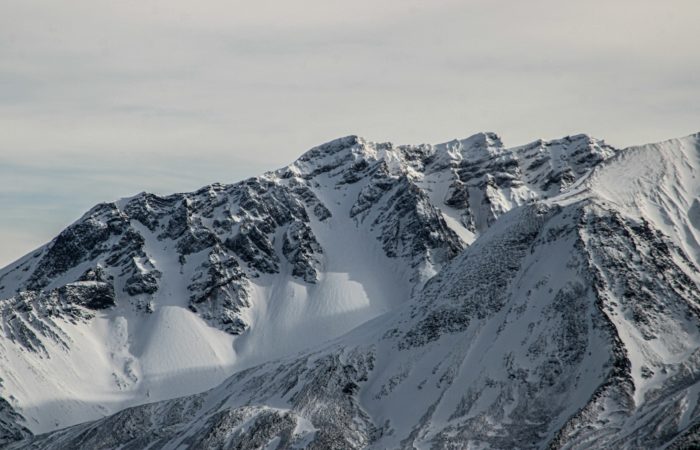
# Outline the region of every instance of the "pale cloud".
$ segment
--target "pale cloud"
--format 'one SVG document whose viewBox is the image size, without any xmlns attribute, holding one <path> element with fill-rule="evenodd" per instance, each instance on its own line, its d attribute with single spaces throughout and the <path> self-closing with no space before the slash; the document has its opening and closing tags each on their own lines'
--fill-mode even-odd
<svg viewBox="0 0 700 450">
<path fill-rule="evenodd" d="M 228 182 L 288 163 L 306 149 L 334 137 L 354 133 L 372 139 L 410 143 L 443 141 L 485 130 L 499 131 L 508 145 L 585 131 L 620 146 L 684 135 L 700 130 L 700 57 L 696 48 L 700 35 L 697 19 L 700 5 L 696 0 L 594 0 L 576 3 L 558 0 L 508 1 L 321 0 L 279 1 L 127 1 L 77 0 L 69 2 L 3 0 L 0 15 L 0 178 L 0 204 L 8 218 L 0 231 L 0 264 L 43 242 L 95 202 L 150 189 L 163 193 L 186 190 L 214 181 Z"/>
</svg>

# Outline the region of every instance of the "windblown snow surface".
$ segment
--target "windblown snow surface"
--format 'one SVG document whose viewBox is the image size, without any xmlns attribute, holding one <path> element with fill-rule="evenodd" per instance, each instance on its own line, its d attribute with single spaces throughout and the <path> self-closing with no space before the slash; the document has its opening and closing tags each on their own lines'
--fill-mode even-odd
<svg viewBox="0 0 700 450">
<path fill-rule="evenodd" d="M 346 137 L 312 149 L 289 167 L 232 185 L 211 185 L 193 193 L 161 197 L 145 194 L 97 206 L 50 243 L 0 272 L 0 310 L 3 335 L 0 341 L 0 438 L 6 445 L 28 448 L 685 448 L 697 441 L 700 427 L 700 273 L 700 135 L 621 150 L 584 135 L 506 148 L 494 133 L 485 133 L 435 146 L 395 146 Z"/>
</svg>

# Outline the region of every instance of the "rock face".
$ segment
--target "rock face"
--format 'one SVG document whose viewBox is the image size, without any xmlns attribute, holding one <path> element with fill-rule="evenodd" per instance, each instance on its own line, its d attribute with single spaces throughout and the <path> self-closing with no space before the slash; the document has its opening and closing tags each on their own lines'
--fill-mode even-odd
<svg viewBox="0 0 700 450">
<path fill-rule="evenodd" d="M 19 424 L 23 419 L 6 400 L 0 398 L 0 446 L 6 446 L 14 442 L 20 441 L 24 439 L 28 438 L 32 435 L 29 430 Z"/>
<path fill-rule="evenodd" d="M 19 383 L 3 387 L 2 395 L 15 397 L 10 424 L 24 423 L 39 432 L 120 411 L 104 418 L 20 441 L 16 446 L 34 448 L 182 448 L 650 448 L 694 442 L 700 423 L 700 289 L 700 229 L 694 207 L 700 197 L 700 136 L 619 151 L 583 135 L 507 149 L 492 132 L 434 146 L 395 146 L 346 137 L 312 149 L 288 167 L 233 185 L 213 185 L 192 193 L 161 197 L 145 194 L 96 207 L 50 243 L 0 273 L 4 359 L 10 363 L 2 374 L 16 376 L 22 363 L 43 354 L 43 368 L 73 366 L 89 329 L 109 330 L 100 337 L 111 355 L 105 369 L 127 401 L 105 409 L 85 405 L 68 423 L 50 424 L 56 417 L 33 410 Z M 186 389 L 158 391 L 165 370 L 178 381 L 196 379 L 202 392 L 184 396 Z M 18 425 L 5 435 L 23 440 L 29 432 Z M 205 367 L 227 363 L 230 368 L 213 377 Z M 143 403 L 144 396 L 158 402 L 122 409 L 130 404 Z M 186 340 L 168 332 L 174 326 Z"/>
</svg>

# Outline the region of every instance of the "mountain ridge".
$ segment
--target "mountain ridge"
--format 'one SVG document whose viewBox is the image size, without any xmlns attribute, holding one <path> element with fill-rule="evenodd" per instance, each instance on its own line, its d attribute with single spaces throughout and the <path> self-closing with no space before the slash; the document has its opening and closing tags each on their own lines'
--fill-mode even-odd
<svg viewBox="0 0 700 450">
<path fill-rule="evenodd" d="M 435 146 L 394 146 L 390 144 L 375 144 L 350 136 L 313 148 L 288 167 L 234 185 L 210 185 L 191 194 L 176 194 L 168 197 L 136 196 L 99 208 L 97 212 L 107 214 L 94 234 L 98 244 L 90 249 L 78 248 L 80 262 L 73 269 L 74 274 L 65 275 L 65 271 L 52 281 L 53 272 L 41 265 L 50 249 L 25 257 L 36 261 L 31 265 L 0 273 L 0 282 L 18 270 L 20 272 L 18 286 L 22 284 L 22 272 L 28 266 L 26 281 L 36 297 L 23 303 L 33 305 L 29 312 L 41 310 L 41 305 L 60 304 L 58 316 L 68 314 L 76 323 L 95 323 L 101 319 L 87 316 L 102 316 L 102 311 L 124 310 L 125 299 L 133 310 L 128 314 L 146 314 L 149 318 L 173 308 L 166 307 L 177 295 L 159 297 L 169 287 L 182 286 L 174 291 L 192 291 L 189 307 L 179 299 L 176 306 L 179 321 L 186 306 L 190 314 L 201 317 L 209 327 L 222 329 L 233 338 L 214 338 L 210 340 L 221 342 L 218 352 L 224 352 L 228 344 L 244 355 L 246 344 L 261 350 L 278 336 L 291 336 L 299 325 L 289 326 L 283 331 L 261 328 L 261 317 L 274 318 L 274 305 L 270 302 L 279 297 L 280 292 L 314 292 L 314 288 L 322 290 L 318 297 L 302 297 L 304 304 L 318 303 L 313 299 L 331 298 L 338 300 L 337 286 L 358 286 L 352 280 L 328 283 L 329 278 L 338 276 L 332 274 L 348 273 L 359 275 L 359 287 L 363 289 L 376 285 L 375 291 L 363 294 L 370 305 L 357 309 L 357 303 L 343 303 L 345 317 L 352 311 L 363 311 L 353 323 L 347 323 L 345 329 L 336 329 L 315 341 L 333 339 L 382 313 L 415 308 L 412 313 L 404 313 L 406 324 L 414 324 L 402 334 L 400 325 L 397 329 L 399 334 L 394 336 L 392 329 L 384 330 L 378 340 L 395 342 L 400 355 L 406 353 L 410 360 L 413 350 L 451 339 L 451 335 L 462 336 L 464 333 L 478 337 L 471 328 L 475 322 L 490 326 L 492 311 L 500 311 L 498 314 L 527 314 L 528 302 L 522 303 L 523 313 L 505 312 L 509 303 L 523 301 L 519 289 L 510 294 L 512 300 L 504 300 L 498 292 L 511 283 L 510 276 L 516 276 L 527 259 L 526 251 L 509 266 L 505 255 L 524 245 L 523 250 L 571 245 L 574 253 L 583 255 L 581 261 L 569 263 L 592 275 L 577 275 L 570 271 L 573 284 L 549 288 L 553 293 L 561 293 L 550 298 L 548 293 L 541 293 L 544 303 L 551 305 L 549 310 L 553 320 L 568 312 L 568 307 L 561 306 L 563 301 L 591 292 L 591 284 L 596 292 L 607 292 L 617 299 L 618 293 L 595 284 L 595 274 L 601 263 L 594 263 L 592 268 L 582 269 L 582 261 L 596 254 L 602 261 L 615 260 L 621 270 L 625 265 L 603 247 L 594 246 L 584 253 L 578 247 L 587 245 L 583 237 L 590 233 L 589 242 L 598 242 L 605 229 L 612 229 L 630 236 L 616 244 L 619 252 L 630 252 L 633 258 L 640 258 L 639 262 L 649 272 L 656 267 L 641 254 L 642 248 L 658 249 L 657 259 L 663 261 L 671 279 L 683 280 L 683 283 L 697 283 L 691 269 L 698 265 L 691 240 L 697 235 L 690 229 L 678 234 L 659 220 L 653 202 L 645 200 L 651 195 L 639 188 L 630 195 L 638 204 L 634 204 L 628 197 L 621 196 L 604 177 L 618 177 L 619 160 L 627 163 L 625 154 L 631 150 L 615 150 L 602 142 L 581 134 L 548 142 L 540 141 L 506 150 L 496 135 L 485 133 Z M 327 386 L 320 390 L 332 398 L 338 395 L 352 397 L 347 414 L 365 424 L 353 436 L 343 434 L 336 428 L 339 425 L 317 425 L 321 418 L 303 412 L 313 407 L 313 401 L 305 406 L 288 398 L 282 403 L 290 405 L 276 411 L 269 410 L 268 400 L 262 397 L 248 399 L 260 407 L 254 410 L 240 411 L 240 407 L 228 410 L 251 420 L 263 419 L 279 424 L 295 422 L 294 427 L 285 426 L 286 445 L 297 445 L 300 441 L 311 445 L 350 445 L 358 448 L 366 445 L 382 446 L 389 441 L 400 447 L 408 445 L 408 442 L 432 442 L 435 445 L 447 447 L 456 443 L 449 437 L 461 429 L 461 440 L 470 440 L 468 429 L 478 437 L 477 429 L 449 413 L 437 423 L 462 422 L 452 431 L 431 425 L 431 418 L 414 430 L 416 434 L 412 439 L 393 442 L 387 433 L 403 434 L 407 426 L 392 425 L 380 432 L 381 414 L 371 408 L 374 401 L 364 397 L 363 377 L 374 383 L 383 378 L 370 363 L 376 356 L 365 352 L 343 351 L 354 355 L 355 362 L 347 370 L 367 374 L 349 378 L 343 374 L 338 380 L 345 384 L 334 390 Z M 676 177 L 677 184 L 669 184 L 684 192 L 676 197 L 680 203 L 692 203 L 693 195 L 697 196 L 697 187 L 691 182 L 697 157 L 698 134 L 641 148 L 673 149 L 691 168 L 686 170 L 679 165 L 662 158 L 666 172 L 657 176 L 663 179 L 669 172 Z M 455 279 L 446 285 L 471 287 L 478 280 L 481 285 L 489 285 L 492 274 L 476 271 L 472 282 L 459 268 L 470 264 L 500 267 L 502 277 L 493 279 L 493 297 L 464 309 L 469 304 L 465 292 L 454 294 L 457 304 L 445 303 L 444 289 L 436 289 L 446 266 Z M 666 280 L 656 286 L 647 302 L 653 306 L 655 296 L 675 299 L 669 305 L 696 305 L 692 292 L 678 288 L 678 282 Z M 133 344 L 117 346 L 122 355 L 120 361 L 131 361 L 135 368 L 131 374 L 138 380 L 129 385 L 129 370 L 120 371 L 127 390 L 139 385 L 150 376 L 138 367 L 145 360 L 133 357 Z M 536 235 L 519 235 L 512 223 L 521 212 L 531 211 L 535 218 L 541 212 L 544 222 L 562 221 L 562 225 L 535 225 Z M 558 424 L 550 432 L 535 432 L 535 446 L 544 445 L 539 433 L 547 434 L 547 441 L 565 443 L 575 438 L 559 416 L 543 415 Z M 599 325 L 589 327 L 585 339 L 598 339 L 610 348 L 641 349 L 650 355 L 651 347 L 638 345 L 632 337 L 621 336 L 622 346 L 608 344 L 614 339 L 602 332 L 592 331 Z M 356 264 L 348 272 L 336 272 L 341 267 L 336 265 L 344 257 L 364 261 L 368 255 L 375 254 L 377 274 L 357 272 Z M 630 380 L 637 392 L 645 382 L 642 364 L 631 363 L 631 368 L 619 375 L 624 382 L 615 384 L 615 389 L 630 390 L 622 387 Z M 339 234 L 357 237 L 349 242 L 367 242 L 368 248 L 356 249 L 356 258 L 346 247 L 336 250 L 332 243 Z M 682 326 L 679 318 L 684 315 L 653 317 L 662 327 L 681 326 L 681 334 L 693 342 L 692 333 Z M 373 299 L 382 298 L 382 285 L 404 286 L 394 300 L 372 307 Z M 678 207 L 668 216 L 675 226 L 692 226 L 693 215 Z M 394 374 L 384 384 L 387 390 L 385 396 L 392 396 L 392 385 L 408 389 L 403 381 L 416 375 L 402 375 L 403 369 Z M 284 288 L 274 287 L 266 300 L 256 294 L 264 287 L 266 280 L 290 277 Z M 316 322 L 324 317 L 339 317 L 340 309 L 305 310 Z M 16 330 L 29 330 L 36 335 L 34 325 L 39 319 L 28 322 L 20 317 L 5 321 L 7 323 L 17 323 Z M 486 378 L 472 380 L 472 385 L 477 386 L 491 378 L 496 384 L 485 384 L 485 390 L 496 389 L 488 386 L 507 386 L 508 382 L 492 375 Z M 237 205 L 238 211 L 231 210 L 231 216 L 241 219 L 228 226 L 223 219 L 225 216 L 216 212 L 217 209 Z M 122 238 L 102 253 L 101 244 L 105 233 L 120 232 L 116 234 Z M 504 436 L 500 442 L 488 436 L 488 427 L 481 426 L 483 436 L 475 441 L 498 446 L 498 442 L 514 444 Z M 488 251 L 479 250 L 480 242 L 493 243 L 495 260 L 482 259 Z M 266 359 L 256 361 L 251 358 L 247 367 L 255 367 L 261 361 L 267 368 L 280 356 L 270 353 Z M 570 221 L 573 216 L 594 217 L 592 224 L 605 223 L 607 228 Z M 46 329 L 46 335 L 38 340 L 42 346 L 53 331 L 59 337 L 63 324 L 55 329 L 50 323 Z M 505 225 L 508 245 L 500 243 L 494 233 Z M 665 384 L 668 377 L 659 375 L 651 366 L 646 369 L 655 372 L 647 378 Z M 464 263 L 461 256 L 464 251 L 477 256 L 478 263 Z M 556 330 L 539 331 L 546 341 L 559 342 L 554 338 Z M 460 352 L 445 355 L 445 361 L 471 358 Z M 418 306 L 421 298 L 430 298 L 430 307 L 423 314 Z M 564 368 L 578 374 L 578 355 Z M 81 431 L 81 426 L 57 433 L 55 436 L 68 436 Z M 635 207 L 647 222 L 627 218 Z M 442 381 L 451 387 L 460 386 L 454 374 Z M 93 262 L 113 260 L 113 265 L 105 268 L 91 266 Z M 672 347 L 681 344 L 666 337 L 656 340 Z M 386 266 L 394 267 L 395 281 L 383 283 L 389 278 Z M 543 260 L 531 260 L 537 270 L 547 267 Z M 108 305 L 106 310 L 94 305 L 91 313 L 90 301 L 101 298 L 97 305 Z M 638 150 L 646 158 L 653 158 L 653 150 Z M 94 218 L 86 213 L 76 224 L 88 222 Z M 273 305 L 272 317 L 260 305 Z M 312 397 L 315 403 L 329 400 L 315 394 Z M 597 364 L 609 357 L 596 353 Z M 579 306 L 597 317 L 591 306 Z M 369 323 L 374 326 L 385 321 L 381 317 Z M 619 204 L 614 209 L 605 203 L 614 200 Z M 608 211 L 622 210 L 621 219 Z M 22 299 L 12 300 L 15 312 Z M 455 373 L 463 373 L 457 367 L 446 363 Z M 190 322 L 166 322 L 191 327 Z M 307 432 L 295 430 L 304 422 Z M 313 433 L 307 431 L 310 423 L 318 430 Z M 630 330 L 646 330 L 636 323 Z M 514 371 L 516 381 L 520 375 L 516 368 L 505 369 Z M 315 372 L 304 370 L 301 373 L 313 377 Z M 60 264 L 49 264 L 50 269 L 62 268 Z M 281 329 L 290 322 L 275 322 Z M 15 332 L 15 336 L 31 336 L 29 333 Z M 589 403 L 577 404 L 582 412 Z M 126 329 L 131 329 L 131 318 L 126 320 Z M 538 227 L 545 226 L 547 239 Z M 163 399 L 174 396 L 173 392 L 165 393 Z M 553 273 L 560 269 L 555 264 L 550 269 Z M 295 350 L 285 349 L 284 354 L 293 354 Z M 332 357 L 333 351 L 326 351 L 326 357 Z M 216 385 L 216 380 L 208 380 L 207 384 Z M 468 401 L 461 408 L 468 412 Z M 171 443 L 172 435 L 162 438 Z M 234 302 L 215 302 L 223 298 Z M 612 300 L 610 305 L 626 303 Z M 40 438 L 41 446 L 50 442 Z M 634 313 L 645 318 L 644 311 Z M 296 324 L 309 323 L 302 318 Z M 172 275 L 179 271 L 187 276 Z M 500 367 L 501 362 L 493 363 L 493 367 Z M 340 367 L 331 361 L 329 367 Z M 109 290 L 109 283 L 113 283 L 113 292 Z M 556 346 L 556 354 L 564 350 Z M 63 316 L 51 321 L 66 320 Z M 591 325 L 605 318 L 592 320 Z M 181 400 L 169 401 L 172 406 Z M 75 364 L 69 358 L 65 364 Z M 588 207 L 592 194 L 595 199 Z M 171 263 L 160 265 L 165 259 Z M 212 300 L 212 292 L 219 296 Z M 94 445 L 101 445 L 98 441 L 91 441 Z M 631 172 L 628 167 L 621 172 Z M 205 294 L 205 300 L 197 301 Z M 591 396 L 594 390 L 587 388 Z M 54 354 L 50 347 L 47 353 Z"/>
</svg>

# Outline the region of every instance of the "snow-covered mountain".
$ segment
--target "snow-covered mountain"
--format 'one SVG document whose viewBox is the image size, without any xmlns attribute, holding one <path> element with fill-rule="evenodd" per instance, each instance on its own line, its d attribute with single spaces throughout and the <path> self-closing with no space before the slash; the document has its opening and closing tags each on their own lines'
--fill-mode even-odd
<svg viewBox="0 0 700 450">
<path fill-rule="evenodd" d="M 492 132 L 439 145 L 395 146 L 346 137 L 312 149 L 288 167 L 232 185 L 211 185 L 193 193 L 161 197 L 145 194 L 97 206 L 45 246 L 0 272 L 0 359 L 0 439 L 13 440 L 96 419 L 17 444 L 39 448 L 179 448 L 491 448 L 651 448 L 692 439 L 700 421 L 700 316 L 700 182 L 700 135 L 619 151 L 585 135 L 507 149 Z"/>
</svg>

